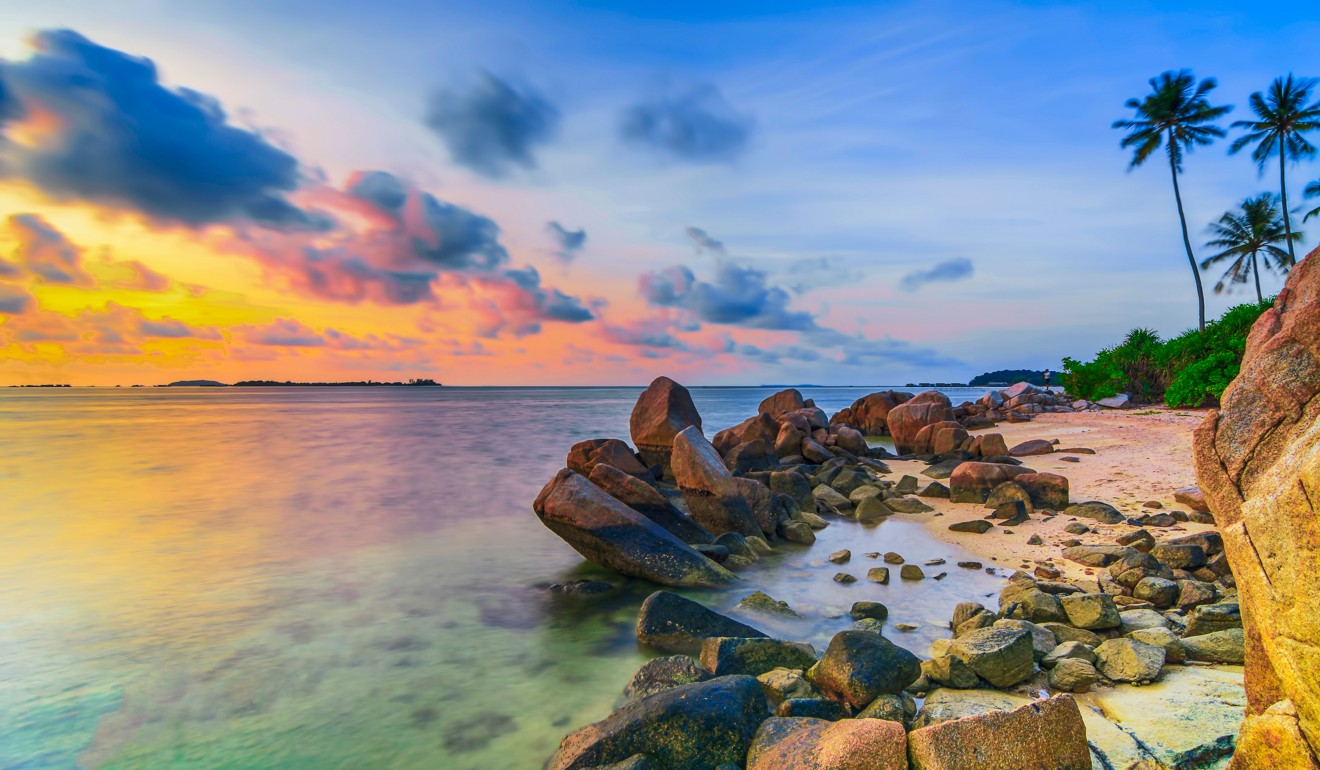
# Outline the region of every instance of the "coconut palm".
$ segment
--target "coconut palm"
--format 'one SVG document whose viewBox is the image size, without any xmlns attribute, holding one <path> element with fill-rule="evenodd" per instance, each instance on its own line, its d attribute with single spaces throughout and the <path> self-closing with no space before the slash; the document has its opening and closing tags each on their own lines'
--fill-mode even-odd
<svg viewBox="0 0 1320 770">
<path fill-rule="evenodd" d="M 1208 269 L 1211 265 L 1228 262 L 1228 268 L 1215 287 L 1215 293 L 1221 293 L 1231 284 L 1246 283 L 1249 276 L 1254 278 L 1258 302 L 1264 302 L 1259 279 L 1262 266 L 1285 274 L 1293 264 L 1291 254 L 1281 245 L 1300 238 L 1300 234 L 1289 232 L 1281 212 L 1279 198 L 1272 193 L 1265 193 L 1243 201 L 1240 210 L 1227 212 L 1208 229 L 1216 237 L 1205 244 L 1209 248 L 1220 248 L 1219 252 L 1202 261 L 1201 268 Z"/>
<path fill-rule="evenodd" d="M 1235 121 L 1231 127 L 1248 129 L 1248 133 L 1236 139 L 1230 147 L 1230 153 L 1236 153 L 1249 145 L 1255 145 L 1252 155 L 1263 174 L 1268 159 L 1277 154 L 1279 159 L 1280 191 L 1284 229 L 1290 260 L 1296 262 L 1287 200 L 1286 167 L 1288 161 L 1297 161 L 1315 155 L 1316 149 L 1302 134 L 1320 128 L 1320 102 L 1307 104 L 1316 79 L 1296 79 L 1290 74 L 1285 78 L 1276 78 L 1265 94 L 1254 92 L 1249 99 L 1249 106 L 1257 119 Z"/>
<path fill-rule="evenodd" d="M 1197 290 L 1199 327 L 1203 332 L 1205 327 L 1204 294 L 1188 232 L 1178 180 L 1184 154 L 1190 152 L 1196 145 L 1209 145 L 1214 139 L 1225 136 L 1224 130 L 1211 123 L 1231 111 L 1231 106 L 1212 106 L 1206 97 L 1218 85 L 1212 77 L 1197 82 L 1191 71 L 1184 70 L 1177 72 L 1167 72 L 1149 81 L 1152 91 L 1143 99 L 1129 99 L 1124 105 L 1136 112 L 1135 120 L 1116 120 L 1112 127 L 1128 131 L 1121 143 L 1122 148 L 1136 148 L 1129 169 L 1140 166 L 1158 150 L 1164 147 L 1169 163 L 1185 248 Z"/>
</svg>

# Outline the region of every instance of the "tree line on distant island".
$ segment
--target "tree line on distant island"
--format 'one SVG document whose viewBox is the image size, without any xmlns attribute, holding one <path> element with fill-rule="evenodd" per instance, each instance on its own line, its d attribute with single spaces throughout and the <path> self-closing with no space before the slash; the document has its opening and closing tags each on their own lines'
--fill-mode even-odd
<svg viewBox="0 0 1320 770">
<path fill-rule="evenodd" d="M 1294 245 L 1303 235 L 1294 229 L 1288 202 L 1286 174 L 1288 163 L 1314 158 L 1317 150 L 1303 135 L 1320 128 L 1320 101 L 1311 101 L 1317 82 L 1316 78 L 1277 77 L 1264 92 L 1253 92 L 1247 100 L 1254 119 L 1234 121 L 1229 127 L 1245 131 L 1229 145 L 1230 155 L 1252 147 L 1251 155 L 1263 175 L 1269 160 L 1277 156 L 1279 174 L 1278 193 L 1266 192 L 1244 199 L 1237 210 L 1227 212 L 1209 227 L 1212 238 L 1205 245 L 1217 252 L 1196 263 L 1178 182 L 1184 155 L 1227 135 L 1215 122 L 1233 110 L 1231 105 L 1212 105 L 1208 97 L 1218 84 L 1212 77 L 1198 81 L 1190 71 L 1166 72 L 1150 80 L 1151 92 L 1142 99 L 1130 98 L 1125 105 L 1135 112 L 1134 118 L 1115 121 L 1113 127 L 1128 132 L 1119 145 L 1134 151 L 1129 168 L 1140 166 L 1162 148 L 1167 156 L 1186 254 L 1193 273 L 1198 299 L 1198 329 L 1206 331 L 1205 304 L 1200 271 L 1222 263 L 1228 268 L 1215 287 L 1216 293 L 1254 278 L 1258 304 L 1264 300 L 1258 275 L 1263 268 L 1286 274 L 1296 262 Z M 1305 187 L 1304 198 L 1320 198 L 1320 179 Z M 1319 206 L 1303 214 L 1303 222 L 1320 215 Z"/>
</svg>

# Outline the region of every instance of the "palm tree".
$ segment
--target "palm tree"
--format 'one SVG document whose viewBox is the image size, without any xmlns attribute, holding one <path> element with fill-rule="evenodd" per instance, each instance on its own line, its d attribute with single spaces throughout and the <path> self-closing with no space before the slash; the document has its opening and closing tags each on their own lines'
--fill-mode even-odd
<svg viewBox="0 0 1320 770">
<path fill-rule="evenodd" d="M 1304 191 L 1304 195 L 1307 199 L 1320 197 L 1320 179 L 1309 184 Z M 1320 205 L 1305 214 L 1303 221 L 1307 221 L 1313 216 L 1320 216 Z"/>
<path fill-rule="evenodd" d="M 1201 262 L 1201 269 L 1207 269 L 1215 263 L 1229 262 L 1228 268 L 1215 287 L 1215 293 L 1222 293 L 1229 284 L 1246 282 L 1249 276 L 1254 277 L 1258 302 L 1264 302 L 1259 279 L 1261 266 L 1258 262 L 1258 254 L 1266 267 L 1284 273 L 1294 264 L 1290 253 L 1278 244 L 1287 243 L 1302 237 L 1289 231 L 1280 210 L 1279 198 L 1272 193 L 1265 193 L 1255 197 L 1244 200 L 1239 211 L 1226 213 L 1208 229 L 1215 238 L 1207 242 L 1205 246 L 1223 249 Z"/>
<path fill-rule="evenodd" d="M 1252 144 L 1256 145 L 1252 155 L 1263 174 L 1267 160 L 1273 155 L 1278 154 L 1284 230 L 1288 238 L 1287 244 L 1290 261 L 1295 264 L 1295 258 L 1286 190 L 1286 163 L 1313 156 L 1317 149 L 1303 137 L 1303 133 L 1320 128 L 1320 101 L 1307 105 L 1310 94 L 1316 83 L 1315 79 L 1295 79 L 1290 73 L 1286 78 L 1275 78 L 1265 95 L 1257 91 L 1250 96 L 1249 105 L 1257 120 L 1234 121 L 1231 127 L 1248 129 L 1249 133 L 1236 139 L 1230 147 L 1230 153 L 1235 153 Z"/>
<path fill-rule="evenodd" d="M 1176 73 L 1170 71 L 1149 80 L 1152 91 L 1143 100 L 1129 99 L 1124 105 L 1136 112 L 1136 120 L 1116 120 L 1112 127 L 1129 131 L 1120 144 L 1123 148 L 1136 147 L 1128 170 L 1141 165 L 1163 146 L 1168 157 L 1185 248 L 1197 289 L 1199 326 L 1204 332 L 1205 324 L 1204 293 L 1189 237 L 1178 181 L 1184 153 L 1189 152 L 1197 145 L 1208 145 L 1216 138 L 1225 136 L 1225 131 L 1210 123 L 1232 110 L 1231 106 L 1211 106 L 1206 97 L 1218 84 L 1211 77 L 1197 83 L 1191 71 L 1183 70 Z"/>
</svg>

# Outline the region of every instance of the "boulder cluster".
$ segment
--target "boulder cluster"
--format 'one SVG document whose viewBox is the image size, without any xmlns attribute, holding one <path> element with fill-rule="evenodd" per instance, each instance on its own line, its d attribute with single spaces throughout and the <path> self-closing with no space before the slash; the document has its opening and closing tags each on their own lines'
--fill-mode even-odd
<svg viewBox="0 0 1320 770">
<path fill-rule="evenodd" d="M 660 590 L 644 601 L 636 626 L 641 643 L 671 655 L 646 662 L 625 689 L 622 706 L 603 720 L 568 735 L 547 766 L 551 770 L 682 768 L 770 770 L 881 770 L 981 768 L 1089 769 L 1093 763 L 1080 710 L 1069 694 L 1063 694 L 1005 710 L 969 709 L 932 698 L 919 710 L 911 694 L 930 690 L 928 663 L 882 636 L 873 622 L 876 607 L 863 607 L 856 627 L 836 633 L 822 653 L 802 642 L 779 640 L 685 598 Z M 968 637 L 960 640 L 970 664 L 956 663 L 972 682 L 980 681 L 969 665 L 998 679 L 996 666 L 1022 666 L 1022 661 L 993 663 L 989 642 Z M 1033 659 L 1030 631 L 997 625 L 982 636 L 1000 634 L 1030 670 Z"/>
</svg>

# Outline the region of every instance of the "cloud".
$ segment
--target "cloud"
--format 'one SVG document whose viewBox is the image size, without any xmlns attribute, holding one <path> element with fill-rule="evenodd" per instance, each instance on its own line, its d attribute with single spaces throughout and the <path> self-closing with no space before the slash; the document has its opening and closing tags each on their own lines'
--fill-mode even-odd
<svg viewBox="0 0 1320 770">
<path fill-rule="evenodd" d="M 805 331 L 818 328 L 810 313 L 791 310 L 788 305 L 791 298 L 788 292 L 776 286 L 769 285 L 764 271 L 737 265 L 731 262 L 722 262 L 717 265 L 714 282 L 701 281 L 685 266 L 676 266 L 663 271 L 643 275 L 639 281 L 640 292 L 649 303 L 656 306 L 680 308 L 689 311 L 704 322 L 737 325 L 755 329 Z"/>
<path fill-rule="evenodd" d="M 516 167 L 536 169 L 535 148 L 551 140 L 557 132 L 560 118 L 558 109 L 531 87 L 517 89 L 494 75 L 483 71 L 474 85 L 467 91 L 440 89 L 433 94 L 425 123 L 442 139 L 454 162 L 489 178 L 502 178 Z"/>
<path fill-rule="evenodd" d="M 163 86 L 153 62 L 98 45 L 72 30 L 52 30 L 36 34 L 33 54 L 25 60 L 0 63 L 5 133 L 26 120 L 41 121 L 40 130 L 27 131 L 28 141 L 0 141 L 0 176 L 23 178 L 53 197 L 133 210 L 157 220 L 193 226 L 246 220 L 279 229 L 324 229 L 330 225 L 322 216 L 298 208 L 284 196 L 300 186 L 299 161 L 258 133 L 232 125 L 217 99 L 190 89 Z"/>
<path fill-rule="evenodd" d="M 707 253 L 707 252 L 718 255 L 722 255 L 726 253 L 724 243 L 712 237 L 704 230 L 700 228 L 690 226 L 686 228 L 685 233 L 694 243 L 698 254 Z"/>
<path fill-rule="evenodd" d="M 170 278 L 153 270 L 138 260 L 118 262 L 131 272 L 131 278 L 117 283 L 118 287 L 133 290 L 158 293 L 167 291 L 173 285 Z"/>
<path fill-rule="evenodd" d="M 408 199 L 408 190 L 400 180 L 392 174 L 382 171 L 368 171 L 358 173 L 352 176 L 347 185 L 348 194 L 368 202 L 385 212 L 397 214 L 401 212 Z"/>
<path fill-rule="evenodd" d="M 30 308 L 34 306 L 34 298 L 25 289 L 13 285 L 0 283 L 0 314 L 16 315 L 24 313 Z"/>
<path fill-rule="evenodd" d="M 570 230 L 556 221 L 547 222 L 547 228 L 555 242 L 556 247 L 554 254 L 562 261 L 566 263 L 571 262 L 584 247 L 587 239 L 586 229 Z"/>
<path fill-rule="evenodd" d="M 743 154 L 748 147 L 754 125 L 752 118 L 735 110 L 712 84 L 699 84 L 675 93 L 663 93 L 628 107 L 621 114 L 619 125 L 620 135 L 626 143 L 649 150 L 674 160 L 699 164 L 731 162 Z"/>
<path fill-rule="evenodd" d="M 130 307 L 111 301 L 104 308 L 84 309 L 72 316 L 44 310 L 17 316 L 0 328 L 0 343 L 7 341 L 23 344 L 38 343 L 71 343 L 62 345 L 68 354 L 78 356 L 141 355 L 141 344 L 157 339 L 220 341 L 222 336 L 216 327 L 190 325 L 169 316 L 153 319 L 147 318 L 141 309 Z"/>
<path fill-rule="evenodd" d="M 973 264 L 968 258 L 957 258 L 938 263 L 927 269 L 910 272 L 901 278 L 899 284 L 904 291 L 915 292 L 928 283 L 943 282 L 954 282 L 970 278 L 973 273 Z"/>
<path fill-rule="evenodd" d="M 6 223 L 9 235 L 16 245 L 10 255 L 12 260 L 0 267 L 0 273 L 10 275 L 27 274 L 45 283 L 81 286 L 90 286 L 95 282 L 83 267 L 82 250 L 71 242 L 55 227 L 39 215 L 30 213 L 22 213 L 9 216 Z"/>
</svg>

